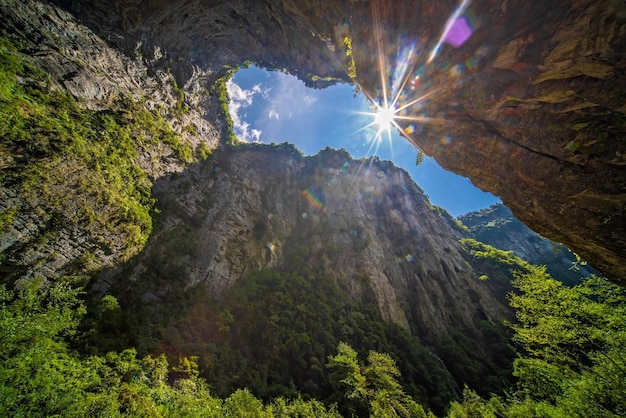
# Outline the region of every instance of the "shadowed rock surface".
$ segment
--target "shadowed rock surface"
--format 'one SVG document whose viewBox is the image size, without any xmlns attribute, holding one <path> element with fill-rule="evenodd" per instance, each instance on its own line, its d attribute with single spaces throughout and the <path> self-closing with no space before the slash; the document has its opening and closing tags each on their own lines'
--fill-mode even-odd
<svg viewBox="0 0 626 418">
<path fill-rule="evenodd" d="M 458 241 L 461 236 L 454 224 L 434 211 L 422 191 L 403 170 L 386 161 L 353 160 L 346 152 L 327 149 L 312 157 L 304 157 L 291 145 L 272 146 L 251 144 L 220 151 L 211 159 L 184 172 L 157 180 L 154 192 L 160 203 L 159 227 L 141 254 L 122 270 L 114 269 L 98 279 L 93 291 L 103 292 L 113 283 L 118 289 L 147 285 L 145 300 L 147 304 L 166 296 L 172 289 L 197 287 L 212 295 L 219 295 L 247 275 L 265 268 L 294 271 L 305 268 L 343 283 L 356 300 L 372 294 L 383 317 L 421 336 L 436 335 L 455 325 L 470 330 L 477 328 L 480 320 L 487 319 L 497 323 L 509 313 L 504 300 L 496 299 L 467 262 L 470 257 Z M 154 277 L 172 277 L 171 281 L 151 283 Z"/>
</svg>

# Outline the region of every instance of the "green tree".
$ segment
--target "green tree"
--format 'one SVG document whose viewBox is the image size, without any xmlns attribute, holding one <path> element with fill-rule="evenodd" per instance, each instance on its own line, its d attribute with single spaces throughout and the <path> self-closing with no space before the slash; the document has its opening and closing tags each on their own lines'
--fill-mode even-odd
<svg viewBox="0 0 626 418">
<path fill-rule="evenodd" d="M 387 354 L 370 351 L 368 358 L 368 364 L 364 366 L 360 365 L 356 351 L 342 341 L 338 346 L 336 355 L 328 358 L 327 367 L 332 370 L 330 376 L 331 382 L 336 389 L 343 397 L 340 406 L 345 416 L 398 417 L 423 417 L 434 416 L 431 414 L 427 415 L 423 408 L 409 396 L 405 394 L 397 380 L 401 376 L 394 360 Z"/>
<path fill-rule="evenodd" d="M 397 380 L 401 376 L 394 360 L 387 354 L 370 351 L 368 358 L 368 364 L 364 372 L 367 383 L 367 393 L 369 401 L 371 417 L 427 417 L 426 413 L 420 405 L 404 393 L 403 389 Z"/>
<path fill-rule="evenodd" d="M 197 366 L 193 359 L 181 361 L 179 377 L 172 386 L 168 384 L 168 365 L 164 356 L 137 359 L 134 349 L 108 353 L 105 357 L 93 356 L 85 357 L 70 348 L 67 342 L 73 336 L 85 310 L 79 298 L 83 290 L 72 288 L 66 280 L 52 285 L 42 280 L 23 281 L 17 291 L 10 291 L 0 285 L 0 416 L 26 416 L 33 417 L 56 416 L 72 417 L 97 416 L 215 416 L 207 412 L 221 410 L 221 400 L 211 397 L 203 380 L 197 377 Z"/>
<path fill-rule="evenodd" d="M 513 327 L 516 333 L 515 340 L 522 346 L 521 355 L 514 363 L 514 374 L 519 380 L 518 387 L 521 397 L 556 406 L 567 416 L 591 416 L 614 417 L 626 415 L 626 358 L 626 291 L 602 278 L 592 277 L 576 287 L 568 287 L 550 277 L 543 267 L 532 266 L 528 273 L 518 273 L 514 284 L 521 292 L 510 294 L 510 305 L 515 308 L 518 321 Z"/>
<path fill-rule="evenodd" d="M 367 410 L 367 398 L 366 377 L 362 374 L 361 367 L 358 360 L 358 355 L 356 351 L 346 343 L 340 342 L 337 348 L 337 354 L 334 356 L 329 356 L 326 367 L 331 370 L 329 377 L 332 386 L 342 398 L 342 412 L 348 416 L 358 416 Z"/>
<path fill-rule="evenodd" d="M 516 292 L 510 294 L 510 305 L 516 309 L 517 322 L 512 325 L 519 355 L 514 364 L 514 374 L 518 379 L 516 388 L 506 401 L 494 396 L 487 401 L 478 397 L 475 392 L 465 389 L 463 402 L 452 402 L 448 414 L 449 418 L 500 417 L 522 418 L 533 417 L 542 418 L 599 417 L 614 418 L 626 416 L 626 358 L 626 290 L 602 278 L 593 277 L 574 287 L 569 287 L 551 278 L 544 267 L 525 265 L 523 270 L 515 273 L 514 285 Z"/>
</svg>

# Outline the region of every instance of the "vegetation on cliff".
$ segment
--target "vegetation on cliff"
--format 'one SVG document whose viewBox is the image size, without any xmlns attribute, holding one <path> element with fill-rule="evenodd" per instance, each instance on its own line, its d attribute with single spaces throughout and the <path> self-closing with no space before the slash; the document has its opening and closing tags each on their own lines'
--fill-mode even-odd
<svg viewBox="0 0 626 418">
<path fill-rule="evenodd" d="M 483 244 L 487 244 L 502 250 L 509 251 L 514 250 L 515 255 L 523 258 L 530 263 L 538 265 L 545 265 L 549 274 L 570 285 L 575 285 L 579 283 L 581 278 L 599 273 L 562 244 L 546 239 L 530 229 L 515 217 L 507 207 L 501 204 L 496 204 L 487 208 L 460 216 L 458 220 L 466 226 L 466 232 L 468 236 Z"/>
<path fill-rule="evenodd" d="M 241 280 L 217 300 L 197 288 L 165 301 L 155 310 L 154 306 L 142 305 L 140 299 L 119 296 L 126 309 L 125 314 L 108 298 L 85 324 L 89 328 L 86 343 L 93 352 L 99 352 L 129 346 L 142 347 L 142 354 L 152 351 L 164 352 L 173 363 L 181 354 L 197 356 L 200 374 L 213 389 L 212 393 L 224 397 L 244 386 L 265 402 L 278 397 L 316 399 L 344 407 L 343 399 L 336 393 L 330 372 L 323 365 L 341 341 L 351 344 L 362 357 L 372 350 L 390 354 L 400 371 L 398 381 L 405 392 L 419 402 L 442 413 L 450 399 L 455 399 L 457 384 L 429 347 L 397 325 L 383 320 L 374 301 L 352 301 L 340 282 L 322 275 L 290 273 L 271 270 L 263 270 Z M 466 352 L 451 339 L 447 345 L 458 354 Z"/>
<path fill-rule="evenodd" d="M 35 210 L 43 218 L 48 220 L 49 227 L 42 233 L 47 241 L 56 233 L 54 225 L 80 225 L 108 252 L 114 247 L 128 258 L 143 247 L 152 229 L 151 213 L 154 203 L 151 193 L 152 182 L 146 169 L 140 165 L 138 151 L 163 144 L 171 148 L 182 161 L 191 162 L 193 158 L 191 150 L 158 112 L 150 112 L 142 102 L 121 94 L 104 110 L 88 110 L 79 100 L 61 90 L 49 74 L 33 64 L 28 56 L 6 38 L 0 38 L 0 186 L 17 191 L 22 202 L 0 214 L 0 233 L 10 229 L 17 215 Z M 89 266 L 84 263 L 75 271 L 85 271 L 98 266 Z M 9 249 L 1 255 L 6 258 L 11 253 Z M 22 244 L 15 251 L 25 251 Z"/>
</svg>

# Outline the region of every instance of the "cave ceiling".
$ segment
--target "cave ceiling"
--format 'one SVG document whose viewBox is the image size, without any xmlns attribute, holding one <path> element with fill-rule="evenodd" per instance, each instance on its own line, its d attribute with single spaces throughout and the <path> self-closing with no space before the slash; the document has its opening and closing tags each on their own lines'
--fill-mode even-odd
<svg viewBox="0 0 626 418">
<path fill-rule="evenodd" d="M 500 197 L 519 219 L 544 236 L 563 242 L 617 283 L 626 284 L 626 2 L 618 0 L 530 1 L 526 0 L 422 1 L 299 0 L 177 1 L 153 0 L 58 0 L 108 42 L 130 56 L 141 53 L 149 67 L 169 67 L 183 87 L 200 72 L 215 80 L 229 68 L 250 61 L 264 67 L 285 69 L 316 88 L 335 81 L 353 82 L 374 101 L 385 97 L 398 110 L 396 119 L 408 140 L 447 169 L 469 178 L 476 186 Z"/>
</svg>

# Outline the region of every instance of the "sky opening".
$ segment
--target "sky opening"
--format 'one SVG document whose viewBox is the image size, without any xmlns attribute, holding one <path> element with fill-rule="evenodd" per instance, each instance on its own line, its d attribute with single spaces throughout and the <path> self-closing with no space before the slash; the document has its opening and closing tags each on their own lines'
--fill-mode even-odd
<svg viewBox="0 0 626 418">
<path fill-rule="evenodd" d="M 247 142 L 278 143 L 287 142 L 293 144 L 306 155 L 314 155 L 328 146 L 347 150 L 354 158 L 371 157 L 375 155 L 384 160 L 389 160 L 408 171 L 413 179 L 425 192 L 433 204 L 443 207 L 454 216 L 487 207 L 500 201 L 499 199 L 474 187 L 468 179 L 444 170 L 431 157 L 426 157 L 422 163 L 416 166 L 418 150 L 401 136 L 395 127 L 389 123 L 385 114 L 372 115 L 377 112 L 368 100 L 351 85 L 341 84 L 323 89 L 308 88 L 295 77 L 278 71 L 268 71 L 253 66 L 240 70 L 226 83 L 230 98 L 229 109 L 235 134 L 239 140 Z"/>
</svg>

